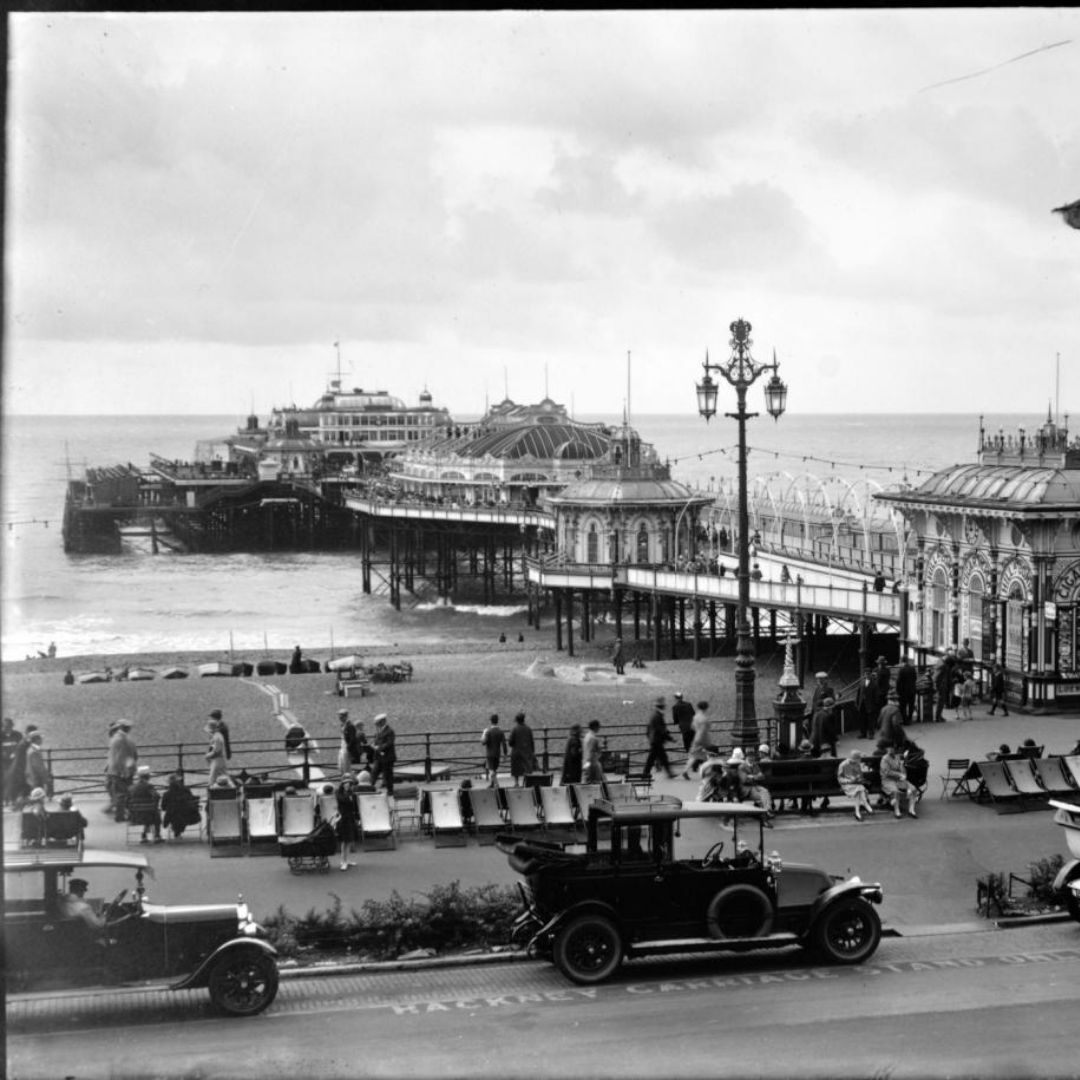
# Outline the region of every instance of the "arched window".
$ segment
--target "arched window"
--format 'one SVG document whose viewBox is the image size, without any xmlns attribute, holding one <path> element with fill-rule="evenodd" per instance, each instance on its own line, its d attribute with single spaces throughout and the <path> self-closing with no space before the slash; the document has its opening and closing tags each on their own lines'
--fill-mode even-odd
<svg viewBox="0 0 1080 1080">
<path fill-rule="evenodd" d="M 1024 628 L 1024 606 L 1025 596 L 1022 584 L 1015 580 L 1010 587 L 1006 605 L 1005 622 L 1005 666 L 1012 670 L 1024 670 L 1023 632 Z"/>
<path fill-rule="evenodd" d="M 967 611 L 961 638 L 967 637 L 975 659 L 980 661 L 984 659 L 983 648 L 984 623 L 987 616 L 985 601 L 985 582 L 981 573 L 971 573 L 967 589 Z"/>
<path fill-rule="evenodd" d="M 596 523 L 591 522 L 587 536 L 587 547 L 586 562 L 594 564 L 599 562 L 599 538 L 597 530 Z"/>
<path fill-rule="evenodd" d="M 934 572 L 930 590 L 931 628 L 931 646 L 938 650 L 944 650 L 948 644 L 948 578 L 944 568 L 938 567 Z"/>
<path fill-rule="evenodd" d="M 646 525 L 642 523 L 637 533 L 636 552 L 636 562 L 641 563 L 649 563 L 649 537 Z"/>
</svg>

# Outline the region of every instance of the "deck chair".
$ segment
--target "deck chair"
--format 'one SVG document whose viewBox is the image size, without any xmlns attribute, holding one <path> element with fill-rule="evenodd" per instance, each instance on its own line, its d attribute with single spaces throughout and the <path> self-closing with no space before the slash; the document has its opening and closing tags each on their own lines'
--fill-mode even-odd
<svg viewBox="0 0 1080 1080">
<path fill-rule="evenodd" d="M 1042 758 L 1044 750 L 1044 746 L 1021 746 L 1017 748 L 1017 756 L 1027 759 L 1038 759 Z"/>
<path fill-rule="evenodd" d="M 574 830 L 576 821 L 572 804 L 570 789 L 564 786 L 552 786 L 539 789 L 543 819 L 543 828 L 546 833 L 555 830 Z"/>
<path fill-rule="evenodd" d="M 576 784 L 570 786 L 576 815 L 580 824 L 584 824 L 587 820 L 588 814 L 588 807 L 591 802 L 603 799 L 603 790 L 601 784 Z"/>
<path fill-rule="evenodd" d="M 213 787 L 207 791 L 207 835 L 209 840 L 211 857 L 235 857 L 243 854 L 243 834 L 242 793 L 239 788 Z"/>
<path fill-rule="evenodd" d="M 244 805 L 246 825 L 247 849 L 250 855 L 278 855 L 277 810 L 273 787 L 263 785 L 247 785 L 244 792 Z"/>
<path fill-rule="evenodd" d="M 469 792 L 473 820 L 472 824 L 481 845 L 494 844 L 496 835 L 505 829 L 502 806 L 499 788 L 472 788 Z"/>
<path fill-rule="evenodd" d="M 1039 782 L 1035 767 L 1034 761 L 1028 757 L 1007 762 L 1006 769 L 1014 786 L 1023 798 L 1025 809 L 1048 808 L 1048 794 Z"/>
<path fill-rule="evenodd" d="M 305 837 L 311 834 L 316 826 L 315 804 L 312 794 L 306 790 L 294 794 L 282 793 L 279 798 L 279 814 L 280 818 L 279 835 L 283 837 Z"/>
<path fill-rule="evenodd" d="M 537 799 L 537 791 L 541 789 L 523 787 L 519 788 L 507 788 L 503 793 L 505 798 L 510 826 L 513 832 L 539 829 L 542 824 L 540 817 L 540 805 Z"/>
<path fill-rule="evenodd" d="M 607 800 L 612 802 L 621 801 L 635 801 L 637 797 L 634 783 L 627 781 L 621 782 L 605 782 L 603 786 Z"/>
<path fill-rule="evenodd" d="M 1070 779 L 1072 784 L 1076 788 L 1080 788 L 1080 755 L 1070 755 L 1061 757 L 1061 768 L 1067 779 Z"/>
<path fill-rule="evenodd" d="M 467 840 L 457 790 L 453 789 L 435 789 L 427 792 L 430 803 L 431 821 L 436 847 L 466 846 Z"/>
<path fill-rule="evenodd" d="M 999 814 L 1021 812 L 1026 810 L 1023 795 L 1014 787 L 1003 762 L 986 761 L 977 763 L 983 787 Z"/>
<path fill-rule="evenodd" d="M 314 796 L 317 815 L 320 821 L 334 823 L 338 814 L 338 808 L 336 790 L 329 794 L 322 792 L 322 785 L 320 785 L 316 795 Z"/>
<path fill-rule="evenodd" d="M 384 792 L 356 796 L 358 804 L 363 847 L 365 851 L 391 850 L 396 848 L 389 796 Z"/>
<path fill-rule="evenodd" d="M 964 792 L 970 799 L 976 793 L 970 788 L 971 779 L 969 772 L 972 761 L 968 758 L 952 758 L 947 760 L 947 772 L 939 777 L 942 783 L 941 799 L 948 799 Z"/>
<path fill-rule="evenodd" d="M 419 791 L 416 786 L 402 786 L 396 786 L 393 798 L 392 816 L 395 832 L 399 835 L 406 831 L 417 834 L 421 831 L 422 820 Z"/>
<path fill-rule="evenodd" d="M 1041 784 L 1048 794 L 1070 794 L 1073 790 L 1065 771 L 1062 757 L 1039 758 L 1033 762 Z"/>
</svg>

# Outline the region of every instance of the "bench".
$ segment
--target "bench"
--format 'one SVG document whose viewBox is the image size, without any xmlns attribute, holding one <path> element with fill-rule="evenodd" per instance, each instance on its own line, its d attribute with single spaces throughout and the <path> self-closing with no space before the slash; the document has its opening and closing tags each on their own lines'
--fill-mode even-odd
<svg viewBox="0 0 1080 1080">
<path fill-rule="evenodd" d="M 337 691 L 339 695 L 347 698 L 354 696 L 364 697 L 371 691 L 371 678 L 367 676 L 360 676 L 340 679 L 338 682 Z"/>
<path fill-rule="evenodd" d="M 837 778 L 837 772 L 841 759 L 830 757 L 817 758 L 780 759 L 762 762 L 763 785 L 769 791 L 775 807 L 780 800 L 797 801 L 803 812 L 814 812 L 810 807 L 811 800 L 844 796 Z M 869 795 L 881 794 L 880 756 L 864 756 L 862 760 L 865 768 L 864 781 Z"/>
</svg>

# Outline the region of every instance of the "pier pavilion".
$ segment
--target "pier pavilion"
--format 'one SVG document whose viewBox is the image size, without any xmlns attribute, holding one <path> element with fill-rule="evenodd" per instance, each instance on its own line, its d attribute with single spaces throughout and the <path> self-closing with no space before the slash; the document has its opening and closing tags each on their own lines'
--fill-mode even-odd
<svg viewBox="0 0 1080 1080">
<path fill-rule="evenodd" d="M 906 624 L 905 645 L 922 659 L 968 642 L 976 660 L 986 664 L 1000 662 L 1006 670 L 1009 701 L 1034 709 L 1077 708 L 1080 698 L 1080 439 L 1069 440 L 1067 422 L 1060 428 L 1049 415 L 1037 431 L 987 434 L 980 419 L 978 462 L 942 469 L 915 488 L 878 494 L 874 497 L 895 507 L 907 521 L 913 536 L 911 618 Z"/>
</svg>

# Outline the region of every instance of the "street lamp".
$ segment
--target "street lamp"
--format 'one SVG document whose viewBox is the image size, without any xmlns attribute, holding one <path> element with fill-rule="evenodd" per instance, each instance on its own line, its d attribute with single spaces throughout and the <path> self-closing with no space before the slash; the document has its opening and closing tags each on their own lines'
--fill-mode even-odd
<svg viewBox="0 0 1080 1080">
<path fill-rule="evenodd" d="M 750 566 L 748 520 L 746 421 L 759 414 L 746 411 L 746 390 L 761 376 L 770 370 L 773 374 L 765 386 L 766 410 L 776 421 L 786 407 L 787 386 L 779 377 L 775 351 L 772 364 L 758 364 L 750 354 L 752 325 L 741 318 L 730 324 L 732 355 L 727 363 L 710 363 L 707 353 L 703 365 L 706 375 L 696 387 L 699 412 L 707 421 L 716 413 L 718 385 L 712 378 L 712 372 L 719 373 L 737 392 L 738 412 L 724 414 L 737 420 L 739 427 L 738 486 L 738 609 L 735 681 L 736 695 L 735 738 L 742 746 L 755 746 L 759 740 L 754 697 L 755 661 L 749 616 L 750 600 Z"/>
</svg>

